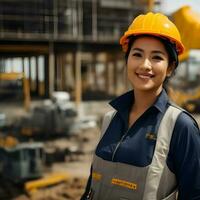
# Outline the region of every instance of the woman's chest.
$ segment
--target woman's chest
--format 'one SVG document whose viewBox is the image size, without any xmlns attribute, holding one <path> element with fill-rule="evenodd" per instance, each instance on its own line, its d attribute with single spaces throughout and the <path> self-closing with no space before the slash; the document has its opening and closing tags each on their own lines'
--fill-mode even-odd
<svg viewBox="0 0 200 200">
<path fill-rule="evenodd" d="M 110 124 L 107 130 L 98 145 L 96 150 L 96 154 L 104 159 L 116 162 L 120 162 L 130 164 L 137 166 L 146 166 L 150 164 L 152 159 L 157 138 L 157 133 L 161 118 L 158 114 L 149 115 L 143 116 L 136 120 L 134 124 L 129 128 L 125 122 L 117 115 Z"/>
</svg>

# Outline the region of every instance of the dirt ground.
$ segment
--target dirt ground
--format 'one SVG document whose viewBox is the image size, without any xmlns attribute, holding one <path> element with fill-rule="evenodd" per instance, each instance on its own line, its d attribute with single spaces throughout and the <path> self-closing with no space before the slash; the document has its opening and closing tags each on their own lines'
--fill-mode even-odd
<svg viewBox="0 0 200 200">
<path fill-rule="evenodd" d="M 46 167 L 44 173 L 44 177 L 57 173 L 63 173 L 68 175 L 69 177 L 67 181 L 45 188 L 41 189 L 29 194 L 24 193 L 12 199 L 13 200 L 79 200 L 84 191 L 88 176 L 92 159 L 92 155 L 100 135 L 100 126 L 95 127 L 83 129 L 79 132 L 68 137 L 64 137 L 45 142 L 45 146 L 48 150 L 48 147 L 53 147 L 60 150 L 68 149 L 70 153 L 65 156 L 64 161 L 58 162 L 53 163 L 50 167 Z M 107 104 L 107 102 L 90 102 L 83 105 L 81 113 L 81 117 L 89 115 L 94 115 L 101 118 L 105 112 L 107 112 L 110 108 Z M 0 105 L 1 110 L 14 118 L 13 111 L 19 115 L 23 115 L 24 111 L 19 107 L 8 107 Z M 193 115 L 200 125 L 200 115 L 196 114 Z"/>
<path fill-rule="evenodd" d="M 60 151 L 68 149 L 69 153 L 65 156 L 64 161 L 56 162 L 52 163 L 51 166 L 46 166 L 44 172 L 43 177 L 47 177 L 53 174 L 65 174 L 69 176 L 68 180 L 52 186 L 38 190 L 33 193 L 27 194 L 25 193 L 11 199 L 14 200 L 75 200 L 79 200 L 84 191 L 88 176 L 89 176 L 90 167 L 92 159 L 92 155 L 100 135 L 100 128 L 98 123 L 95 127 L 81 129 L 80 131 L 67 137 L 58 138 L 44 142 L 46 150 L 50 147 L 50 149 L 55 149 Z M 107 102 L 91 102 L 89 103 L 84 103 L 80 108 L 80 118 L 84 118 L 84 116 L 94 116 L 100 119 L 110 108 L 107 104 Z M 12 120 L 21 116 L 26 115 L 26 113 L 20 105 L 16 105 L 10 104 L 10 106 L 0 104 L 1 112 L 6 113 L 8 118 Z M 32 106 L 39 103 L 37 102 L 33 102 Z"/>
</svg>

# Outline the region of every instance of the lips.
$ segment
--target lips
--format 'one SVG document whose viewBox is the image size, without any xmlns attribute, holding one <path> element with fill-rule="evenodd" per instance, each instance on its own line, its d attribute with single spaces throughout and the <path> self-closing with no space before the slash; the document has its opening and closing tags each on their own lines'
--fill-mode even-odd
<svg viewBox="0 0 200 200">
<path fill-rule="evenodd" d="M 150 73 L 136 73 L 137 76 L 142 79 L 149 79 L 154 77 L 154 75 Z"/>
</svg>

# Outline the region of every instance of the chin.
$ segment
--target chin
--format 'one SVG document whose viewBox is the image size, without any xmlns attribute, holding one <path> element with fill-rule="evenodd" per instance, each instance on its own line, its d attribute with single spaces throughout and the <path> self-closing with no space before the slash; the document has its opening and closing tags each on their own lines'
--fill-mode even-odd
<svg viewBox="0 0 200 200">
<path fill-rule="evenodd" d="M 133 89 L 138 91 L 145 92 L 158 92 L 162 90 L 162 88 L 158 87 L 160 88 L 149 86 L 144 86 L 142 87 L 133 87 Z"/>
</svg>

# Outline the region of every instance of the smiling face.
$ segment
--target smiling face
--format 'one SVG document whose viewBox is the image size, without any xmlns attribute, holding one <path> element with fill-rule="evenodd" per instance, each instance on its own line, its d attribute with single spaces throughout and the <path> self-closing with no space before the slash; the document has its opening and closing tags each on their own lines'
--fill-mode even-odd
<svg viewBox="0 0 200 200">
<path fill-rule="evenodd" d="M 127 64 L 127 68 L 128 78 L 131 83 L 133 87 L 134 91 L 150 91 L 155 92 L 158 94 L 162 90 L 164 79 L 165 81 L 166 76 L 170 76 L 172 72 L 172 67 L 169 66 L 169 57 L 164 45 L 161 41 L 153 37 L 148 36 L 144 36 L 136 39 L 133 43 L 128 56 Z"/>
</svg>

